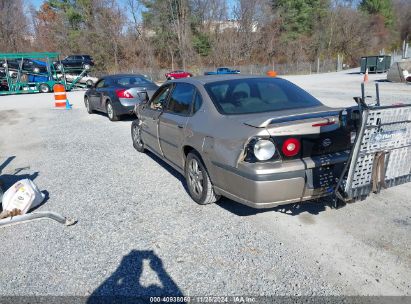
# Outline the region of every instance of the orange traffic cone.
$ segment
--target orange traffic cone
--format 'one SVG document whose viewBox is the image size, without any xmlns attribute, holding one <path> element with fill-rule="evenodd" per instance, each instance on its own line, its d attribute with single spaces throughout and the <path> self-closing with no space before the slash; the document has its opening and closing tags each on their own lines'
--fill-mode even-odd
<svg viewBox="0 0 411 304">
<path fill-rule="evenodd" d="M 369 79 L 368 74 L 369 71 L 367 67 L 365 74 L 364 73 L 364 78 L 363 82 L 366 83 L 364 82 L 368 82 Z"/>
<path fill-rule="evenodd" d="M 276 77 L 277 76 L 277 72 L 273 70 L 269 70 L 266 74 L 267 76 L 272 77 Z"/>
</svg>

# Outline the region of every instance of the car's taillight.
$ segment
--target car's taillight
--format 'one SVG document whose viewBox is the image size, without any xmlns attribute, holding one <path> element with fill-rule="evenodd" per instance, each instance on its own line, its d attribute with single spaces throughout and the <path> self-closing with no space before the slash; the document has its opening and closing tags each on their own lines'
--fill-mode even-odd
<svg viewBox="0 0 411 304">
<path fill-rule="evenodd" d="M 119 89 L 115 91 L 118 98 L 134 98 L 132 94 L 130 92 L 125 89 Z"/>
<path fill-rule="evenodd" d="M 291 157 L 297 155 L 299 152 L 301 148 L 301 144 L 299 140 L 295 138 L 290 138 L 286 140 L 285 140 L 282 146 L 282 150 L 283 154 L 287 157 Z"/>
</svg>

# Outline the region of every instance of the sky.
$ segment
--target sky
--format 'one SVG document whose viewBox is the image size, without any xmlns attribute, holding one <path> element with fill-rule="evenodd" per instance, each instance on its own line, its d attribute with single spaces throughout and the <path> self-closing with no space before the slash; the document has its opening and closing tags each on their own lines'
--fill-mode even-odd
<svg viewBox="0 0 411 304">
<path fill-rule="evenodd" d="M 29 3 L 33 4 L 36 9 L 38 9 L 43 2 L 43 0 L 28 0 L 28 4 Z"/>
</svg>

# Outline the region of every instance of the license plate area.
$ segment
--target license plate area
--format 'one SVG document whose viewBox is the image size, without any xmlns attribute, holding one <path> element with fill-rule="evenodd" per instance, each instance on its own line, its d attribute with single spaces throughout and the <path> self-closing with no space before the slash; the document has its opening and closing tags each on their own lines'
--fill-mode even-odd
<svg viewBox="0 0 411 304">
<path fill-rule="evenodd" d="M 336 163 L 338 164 L 333 164 L 316 167 L 312 169 L 307 171 L 307 188 L 314 189 L 318 189 L 326 191 L 332 191 L 336 185 L 344 167 L 344 163 Z"/>
</svg>

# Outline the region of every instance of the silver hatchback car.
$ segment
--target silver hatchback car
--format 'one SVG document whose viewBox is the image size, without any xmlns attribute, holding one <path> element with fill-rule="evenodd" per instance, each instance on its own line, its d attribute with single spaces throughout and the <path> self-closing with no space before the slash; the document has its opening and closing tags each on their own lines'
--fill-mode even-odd
<svg viewBox="0 0 411 304">
<path fill-rule="evenodd" d="M 141 152 L 148 149 L 185 176 L 189 193 L 193 200 L 200 204 L 213 203 L 223 196 L 255 208 L 267 208 L 279 205 L 300 202 L 328 195 L 332 192 L 349 154 L 355 134 L 355 123 L 350 117 L 350 110 L 342 109 L 331 109 L 300 88 L 290 82 L 280 78 L 259 77 L 234 75 L 205 76 L 176 80 L 166 83 L 159 88 L 150 100 L 137 105 L 135 109 L 137 118 L 132 124 L 131 133 L 134 147 Z"/>
</svg>

